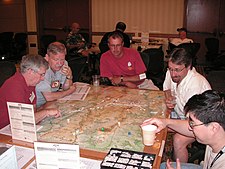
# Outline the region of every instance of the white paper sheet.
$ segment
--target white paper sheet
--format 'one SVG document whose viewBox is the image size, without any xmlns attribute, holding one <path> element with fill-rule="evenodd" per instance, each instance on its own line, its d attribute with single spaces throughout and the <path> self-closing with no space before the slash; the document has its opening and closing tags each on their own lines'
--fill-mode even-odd
<svg viewBox="0 0 225 169">
<path fill-rule="evenodd" d="M 101 161 L 97 160 L 90 159 L 84 158 L 80 158 L 80 169 L 100 169 L 100 167 Z M 28 167 L 25 168 L 27 169 L 37 169 L 36 163 L 35 159 Z"/>
<path fill-rule="evenodd" d="M 79 146 L 80 145 L 62 144 L 50 143 L 38 142 L 34 142 L 35 153 L 37 166 L 38 169 L 48 169 L 63 168 L 80 169 Z"/>
<path fill-rule="evenodd" d="M 0 168 L 9 169 L 17 169 L 18 167 L 16 156 L 15 146 L 7 146 L 5 147 L 0 147 L 2 155 L 1 153 L 0 156 Z M 4 148 L 4 152 L 3 150 Z"/>
<path fill-rule="evenodd" d="M 86 97 L 90 89 L 90 88 L 89 84 L 77 82 L 75 83 L 76 85 L 76 91 L 70 95 L 64 97 L 58 100 L 84 100 Z"/>
<path fill-rule="evenodd" d="M 31 160 L 34 156 L 34 149 L 30 148 L 28 148 L 20 146 L 15 146 L 16 151 L 16 155 L 18 164 L 18 167 L 21 168 Z"/>
</svg>

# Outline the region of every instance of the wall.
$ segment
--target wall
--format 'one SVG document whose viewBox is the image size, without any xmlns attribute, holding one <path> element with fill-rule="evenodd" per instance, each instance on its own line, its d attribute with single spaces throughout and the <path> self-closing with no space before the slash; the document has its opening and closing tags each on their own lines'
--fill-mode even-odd
<svg viewBox="0 0 225 169">
<path fill-rule="evenodd" d="M 167 38 L 169 34 L 177 34 L 176 29 L 183 26 L 184 10 L 184 0 L 92 0 L 92 31 L 94 36 L 92 37 L 93 41 L 98 43 L 101 38 L 102 34 L 106 32 L 111 31 L 115 28 L 115 24 L 119 21 L 124 21 L 127 25 L 126 32 L 132 33 L 143 32 L 147 32 L 151 35 L 155 36 L 157 34 L 166 34 Z"/>
<path fill-rule="evenodd" d="M 127 25 L 127 32 L 139 32 L 162 33 L 176 33 L 176 28 L 183 25 L 184 9 L 184 0 L 92 0 L 92 32 L 99 32 L 110 31 L 115 28 L 115 24 L 119 21 L 124 21 Z"/>
<path fill-rule="evenodd" d="M 26 27 L 26 19 L 25 0 L 1 0 L 0 3 L 0 32 L 26 32 L 27 28 Z"/>
</svg>

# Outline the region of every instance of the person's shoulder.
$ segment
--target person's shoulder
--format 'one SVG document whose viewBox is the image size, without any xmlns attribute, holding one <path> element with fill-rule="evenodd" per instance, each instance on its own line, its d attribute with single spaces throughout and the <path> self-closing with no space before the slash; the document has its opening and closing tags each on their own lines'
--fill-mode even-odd
<svg viewBox="0 0 225 169">
<path fill-rule="evenodd" d="M 104 58 L 104 59 L 111 56 L 110 51 L 109 50 L 105 52 L 101 55 L 101 59 Z"/>
</svg>

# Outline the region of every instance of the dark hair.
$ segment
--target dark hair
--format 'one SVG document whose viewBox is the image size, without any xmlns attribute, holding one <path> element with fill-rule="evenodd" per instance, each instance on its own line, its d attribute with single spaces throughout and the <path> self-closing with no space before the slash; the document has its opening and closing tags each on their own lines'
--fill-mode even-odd
<svg viewBox="0 0 225 169">
<path fill-rule="evenodd" d="M 123 43 L 124 39 L 124 38 L 122 34 L 118 31 L 115 31 L 111 32 L 108 36 L 108 41 L 109 43 L 109 38 L 112 37 L 113 39 L 120 38 L 121 38 Z"/>
<path fill-rule="evenodd" d="M 177 31 L 179 32 L 183 31 L 187 33 L 187 29 L 183 27 L 184 28 L 178 28 Z"/>
<path fill-rule="evenodd" d="M 206 91 L 201 94 L 195 95 L 190 98 L 186 104 L 184 108 L 184 112 L 193 114 L 197 119 L 206 124 L 210 123 L 211 122 L 216 122 L 220 124 L 223 128 L 225 131 L 225 94 L 213 90 L 209 90 L 207 91 Z"/>
<path fill-rule="evenodd" d="M 168 55 L 169 59 L 169 61 L 170 61 L 175 64 L 180 65 L 184 64 L 186 68 L 189 66 L 191 66 L 192 69 L 192 57 L 190 53 L 186 50 L 183 48 L 176 48 L 174 49 L 173 49 L 171 53 Z"/>
<path fill-rule="evenodd" d="M 118 22 L 116 25 L 116 30 L 120 30 L 124 32 L 126 28 L 126 24 L 123 22 Z"/>
</svg>

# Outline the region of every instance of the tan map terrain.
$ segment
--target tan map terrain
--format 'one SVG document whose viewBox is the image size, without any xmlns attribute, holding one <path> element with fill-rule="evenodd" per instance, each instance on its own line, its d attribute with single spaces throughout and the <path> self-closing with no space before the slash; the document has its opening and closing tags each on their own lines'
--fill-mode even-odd
<svg viewBox="0 0 225 169">
<path fill-rule="evenodd" d="M 137 151 L 142 151 L 144 147 L 142 141 L 142 137 L 140 125 L 144 120 L 154 116 L 160 116 L 165 117 L 164 113 L 166 108 L 164 101 L 164 95 L 162 91 L 155 91 L 132 89 L 121 87 L 104 87 L 92 87 L 84 101 L 58 101 L 55 103 L 62 113 L 62 117 L 56 119 L 50 118 L 45 119 L 41 124 L 43 127 L 38 133 L 38 140 L 41 141 L 63 143 L 79 144 L 81 148 L 105 152 L 108 152 L 111 147 Z"/>
</svg>

